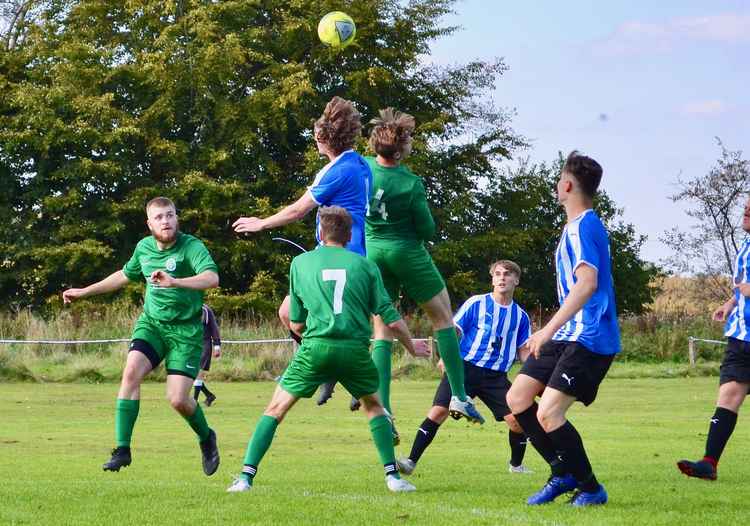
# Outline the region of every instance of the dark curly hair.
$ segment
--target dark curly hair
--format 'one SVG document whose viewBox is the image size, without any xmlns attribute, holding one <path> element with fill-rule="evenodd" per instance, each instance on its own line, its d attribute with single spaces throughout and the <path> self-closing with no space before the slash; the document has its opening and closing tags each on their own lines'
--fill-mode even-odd
<svg viewBox="0 0 750 526">
<path fill-rule="evenodd" d="M 326 106 L 322 116 L 315 122 L 314 127 L 317 141 L 327 144 L 336 155 L 352 148 L 356 140 L 361 134 L 362 125 L 360 119 L 360 114 L 351 102 L 335 95 Z"/>
</svg>

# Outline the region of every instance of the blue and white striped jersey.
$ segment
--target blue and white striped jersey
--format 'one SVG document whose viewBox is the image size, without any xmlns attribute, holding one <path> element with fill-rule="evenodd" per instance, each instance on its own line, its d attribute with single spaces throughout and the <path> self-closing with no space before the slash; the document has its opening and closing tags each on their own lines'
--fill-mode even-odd
<svg viewBox="0 0 750 526">
<path fill-rule="evenodd" d="M 612 276 L 608 234 L 600 219 L 590 208 L 565 226 L 555 256 L 559 304 L 562 305 L 576 281 L 575 272 L 580 265 L 585 264 L 597 269 L 597 289 L 581 310 L 576 313 L 552 338 L 557 341 L 577 341 L 596 354 L 611 355 L 621 351 L 619 327 L 616 312 L 615 297 Z"/>
<path fill-rule="evenodd" d="M 483 368 L 507 372 L 511 367 L 516 356 L 516 351 L 525 344 L 530 335 L 531 326 L 529 317 L 525 311 L 513 301 L 507 307 L 495 302 L 491 293 L 471 297 L 462 306 L 454 317 L 454 322 L 461 330 L 460 352 L 463 360 Z"/>
<path fill-rule="evenodd" d="M 727 319 L 725 327 L 725 336 L 745 341 L 750 341 L 750 335 L 748 330 L 748 326 L 750 322 L 750 302 L 747 297 L 740 294 L 739 289 L 735 287 L 734 294 L 736 305 Z M 735 286 L 743 283 L 750 283 L 748 275 L 748 265 L 750 257 L 750 238 L 746 238 L 738 252 L 735 263 L 735 269 L 733 277 L 733 283 Z"/>
</svg>

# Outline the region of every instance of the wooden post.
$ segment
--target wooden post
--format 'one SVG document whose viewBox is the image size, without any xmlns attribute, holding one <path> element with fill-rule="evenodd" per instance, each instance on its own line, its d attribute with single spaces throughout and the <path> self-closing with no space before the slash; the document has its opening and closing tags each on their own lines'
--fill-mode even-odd
<svg viewBox="0 0 750 526">
<path fill-rule="evenodd" d="M 433 362 L 436 362 L 436 355 L 434 351 L 434 340 L 432 336 L 431 336 L 427 338 L 428 348 L 431 354 L 431 358 Z"/>
<path fill-rule="evenodd" d="M 688 340 L 688 344 L 689 362 L 691 367 L 695 367 L 696 360 L 695 351 L 695 340 L 693 337 L 689 337 Z"/>
</svg>

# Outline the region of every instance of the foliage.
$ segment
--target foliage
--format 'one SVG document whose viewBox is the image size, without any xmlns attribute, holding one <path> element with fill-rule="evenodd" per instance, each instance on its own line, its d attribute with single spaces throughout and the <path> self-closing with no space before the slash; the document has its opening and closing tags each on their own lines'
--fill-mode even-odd
<svg viewBox="0 0 750 526">
<path fill-rule="evenodd" d="M 456 30 L 440 22 L 456 0 L 362 0 L 341 2 L 302 0 L 154 1 L 59 0 L 34 3 L 15 45 L 0 52 L 0 160 L 0 293 L 8 306 L 56 309 L 60 300 L 52 300 L 64 286 L 80 286 L 104 277 L 125 263 L 138 239 L 146 234 L 143 206 L 150 197 L 167 194 L 178 204 L 182 229 L 203 239 L 221 268 L 221 290 L 211 300 L 229 312 L 269 316 L 285 290 L 291 251 L 271 242 L 270 234 L 236 238 L 229 225 L 240 215 L 267 215 L 299 196 L 323 163 L 311 142 L 310 124 L 334 94 L 355 100 L 366 123 L 381 107 L 394 106 L 415 116 L 419 125 L 409 165 L 423 177 L 440 232 L 432 248 L 456 303 L 487 286 L 483 269 L 489 256 L 499 252 L 519 260 L 528 270 L 521 296 L 528 304 L 548 309 L 554 304 L 549 258 L 561 215 L 549 187 L 555 173 L 546 167 L 521 166 L 517 173 L 501 171 L 502 163 L 526 144 L 510 127 L 511 114 L 484 101 L 507 68 L 501 60 L 442 66 L 424 60 L 433 41 Z M 642 276 L 651 272 L 636 255 L 642 239 L 629 226 L 615 223 L 619 212 L 608 201 L 609 219 L 622 278 L 617 280 L 622 311 L 636 313 L 651 294 Z M 321 15 L 335 8 L 345 10 L 358 22 L 358 40 L 343 51 L 328 49 L 317 41 L 316 24 Z M 283 235 L 310 247 L 314 242 L 311 216 L 283 229 Z"/>
<path fill-rule="evenodd" d="M 717 139 L 722 155 L 708 173 L 686 181 L 680 178 L 677 182 L 679 190 L 672 198 L 674 202 L 687 204 L 686 214 L 694 221 L 685 228 L 676 227 L 663 234 L 662 241 L 672 249 L 673 254 L 665 263 L 673 270 L 680 273 L 701 274 L 711 281 L 711 286 L 706 288 L 707 293 L 714 292 L 714 300 L 726 299 L 730 291 L 725 278 L 732 275 L 735 256 L 745 235 L 741 227 L 743 211 L 750 188 L 750 161 L 742 159 L 742 152 L 729 150 Z"/>
</svg>

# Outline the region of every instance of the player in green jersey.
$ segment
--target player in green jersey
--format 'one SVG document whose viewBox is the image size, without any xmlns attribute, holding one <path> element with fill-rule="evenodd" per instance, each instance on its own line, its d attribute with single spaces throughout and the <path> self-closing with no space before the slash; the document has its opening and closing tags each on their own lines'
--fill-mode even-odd
<svg viewBox="0 0 750 526">
<path fill-rule="evenodd" d="M 166 390 L 171 406 L 182 416 L 199 437 L 204 472 L 209 476 L 218 469 L 219 457 L 215 432 L 209 428 L 201 408 L 190 395 L 191 387 L 200 367 L 203 333 L 202 319 L 203 291 L 218 286 L 219 280 L 217 267 L 203 243 L 195 237 L 179 232 L 177 213 L 172 200 L 158 196 L 146 205 L 147 223 L 151 235 L 138 243 L 132 256 L 123 268 L 100 281 L 84 288 L 69 288 L 62 293 L 64 302 L 69 303 L 76 299 L 118 290 L 129 282 L 146 278 L 144 309 L 135 326 L 116 403 L 115 420 L 116 446 L 109 461 L 102 466 L 105 471 L 117 471 L 131 464 L 131 436 L 139 412 L 140 386 L 146 375 L 164 361 L 167 372 Z"/>
<path fill-rule="evenodd" d="M 413 356 L 429 356 L 430 352 L 425 342 L 413 342 L 407 326 L 390 302 L 377 267 L 362 256 L 343 248 L 351 238 L 352 217 L 344 208 L 334 206 L 319 208 L 320 232 L 323 246 L 293 259 L 290 270 L 290 318 L 292 330 L 303 336 L 302 345 L 286 370 L 248 444 L 241 476 L 227 489 L 230 493 L 250 490 L 260 462 L 270 445 L 278 425 L 299 398 L 310 398 L 321 383 L 338 381 L 353 396 L 361 401 L 368 418 L 373 440 L 385 469 L 387 489 L 396 492 L 414 491 L 414 486 L 399 477 L 392 440 L 391 423 L 378 398 L 378 375 L 369 353 L 370 316 L 376 314 Z"/>
<path fill-rule="evenodd" d="M 378 157 L 367 159 L 373 174 L 373 189 L 368 213 L 366 217 L 366 239 L 367 257 L 379 267 L 387 291 L 393 300 L 397 300 L 401 290 L 419 304 L 430 318 L 452 392 L 448 411 L 455 418 L 463 417 L 472 422 L 485 422 L 465 392 L 463 360 L 460 355 L 458 339 L 454 328 L 450 300 L 445 284 L 424 245 L 435 233 L 435 225 L 426 200 L 425 190 L 421 179 L 400 163 L 410 154 L 415 121 L 412 116 L 388 108 L 380 111 L 380 118 L 374 119 L 369 144 Z M 374 324 L 373 360 L 380 374 L 380 395 L 386 409 L 390 412 L 391 351 L 394 337 L 384 322 L 376 317 Z"/>
</svg>

